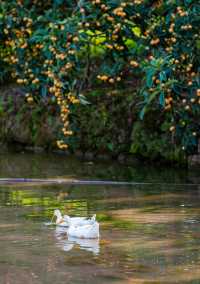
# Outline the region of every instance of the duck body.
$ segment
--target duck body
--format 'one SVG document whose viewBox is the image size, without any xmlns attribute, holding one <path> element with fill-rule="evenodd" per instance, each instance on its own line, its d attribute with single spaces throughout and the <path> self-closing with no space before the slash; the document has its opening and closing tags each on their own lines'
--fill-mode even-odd
<svg viewBox="0 0 200 284">
<path fill-rule="evenodd" d="M 67 222 L 69 227 L 73 225 L 76 226 L 91 225 L 96 221 L 96 213 L 92 218 L 80 217 L 71 217 L 67 215 L 64 215 L 63 219 Z"/>
<path fill-rule="evenodd" d="M 79 226 L 72 224 L 69 228 L 67 232 L 68 236 L 77 238 L 82 239 L 98 239 L 99 237 L 99 223 L 95 221 L 91 224 L 87 224 Z"/>
<path fill-rule="evenodd" d="M 56 225 L 62 227 L 69 227 L 73 225 L 76 226 L 89 225 L 93 224 L 96 220 L 96 214 L 91 218 L 88 219 L 87 217 L 71 217 L 67 215 L 62 216 L 60 210 L 56 209 L 53 216 L 56 216 Z"/>
</svg>

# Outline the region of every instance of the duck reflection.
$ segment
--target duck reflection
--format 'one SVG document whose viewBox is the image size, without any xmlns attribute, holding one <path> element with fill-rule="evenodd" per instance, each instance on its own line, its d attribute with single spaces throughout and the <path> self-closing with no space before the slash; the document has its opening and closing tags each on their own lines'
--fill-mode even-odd
<svg viewBox="0 0 200 284">
<path fill-rule="evenodd" d="M 82 239 L 69 236 L 67 236 L 67 228 L 57 226 L 55 230 L 55 235 L 57 242 L 57 246 L 64 251 L 69 251 L 75 246 L 73 245 L 78 245 L 80 249 L 81 249 L 92 252 L 93 254 L 98 255 L 100 251 L 99 240 L 100 239 Z"/>
</svg>

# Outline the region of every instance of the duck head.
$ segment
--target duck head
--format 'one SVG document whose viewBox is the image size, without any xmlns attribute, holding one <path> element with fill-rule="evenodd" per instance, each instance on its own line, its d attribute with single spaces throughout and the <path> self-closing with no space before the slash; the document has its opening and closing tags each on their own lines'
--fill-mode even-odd
<svg viewBox="0 0 200 284">
<path fill-rule="evenodd" d="M 62 219 L 62 215 L 59 209 L 55 209 L 57 210 L 54 210 L 54 213 L 52 219 L 52 221 L 55 216 L 57 217 L 56 220 L 56 224 L 59 224 L 60 223 Z"/>
<path fill-rule="evenodd" d="M 54 216 L 56 216 L 58 218 L 62 218 L 62 215 L 59 209 L 55 209 L 57 210 L 54 210 Z"/>
</svg>

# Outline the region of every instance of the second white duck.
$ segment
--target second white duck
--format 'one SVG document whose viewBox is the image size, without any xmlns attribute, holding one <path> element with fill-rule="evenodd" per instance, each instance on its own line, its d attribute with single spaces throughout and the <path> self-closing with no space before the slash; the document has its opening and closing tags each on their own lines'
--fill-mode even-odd
<svg viewBox="0 0 200 284">
<path fill-rule="evenodd" d="M 71 225 L 68 230 L 67 232 L 68 236 L 73 237 L 74 237 L 82 239 L 98 239 L 99 237 L 99 223 L 95 221 L 91 224 L 81 225 L 82 226 L 75 225 Z"/>
</svg>

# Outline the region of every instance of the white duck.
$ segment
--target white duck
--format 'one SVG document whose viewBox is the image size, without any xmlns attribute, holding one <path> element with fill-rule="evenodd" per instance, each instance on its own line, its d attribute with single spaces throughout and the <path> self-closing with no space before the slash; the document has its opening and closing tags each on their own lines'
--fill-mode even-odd
<svg viewBox="0 0 200 284">
<path fill-rule="evenodd" d="M 74 225 L 75 224 L 70 225 L 69 229 L 68 229 L 67 233 L 69 237 L 75 237 L 81 239 L 98 239 L 99 237 L 99 224 L 98 222 L 94 220 L 93 223 L 89 224 L 81 225 L 82 226 Z"/>
<path fill-rule="evenodd" d="M 52 218 L 52 221 L 55 215 L 56 217 L 56 225 L 63 227 L 69 227 L 73 225 L 79 226 L 92 224 L 94 223 L 96 219 L 96 215 L 93 215 L 93 217 L 89 219 L 88 219 L 85 217 L 71 217 L 67 215 L 62 216 L 60 210 L 56 209 Z"/>
</svg>

